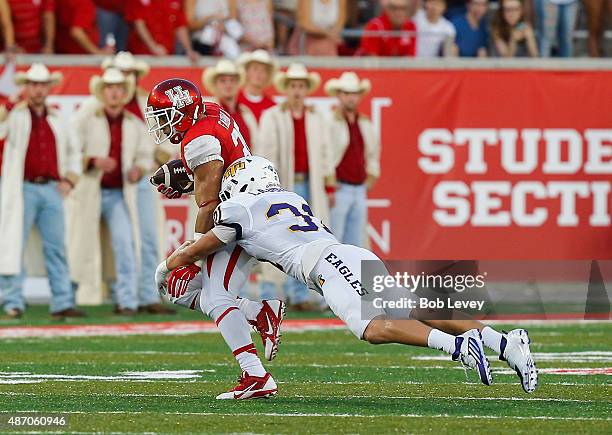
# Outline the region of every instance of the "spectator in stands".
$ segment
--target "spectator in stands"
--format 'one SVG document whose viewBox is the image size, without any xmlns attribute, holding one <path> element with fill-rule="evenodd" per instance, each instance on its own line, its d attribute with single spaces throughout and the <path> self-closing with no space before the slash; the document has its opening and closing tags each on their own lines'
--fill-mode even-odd
<svg viewBox="0 0 612 435">
<path fill-rule="evenodd" d="M 578 0 L 535 0 L 538 35 L 538 45 L 540 53 L 542 57 L 550 57 L 554 41 L 557 41 L 557 52 L 559 57 L 573 57 L 573 33 L 576 22 L 576 18 L 578 9 Z"/>
<path fill-rule="evenodd" d="M 237 18 L 244 30 L 244 34 L 240 42 L 241 50 L 248 51 L 259 49 L 270 50 L 274 49 L 274 34 L 273 17 L 272 0 L 242 0 L 236 2 L 236 8 Z"/>
<path fill-rule="evenodd" d="M 126 20 L 130 26 L 130 32 L 128 38 L 128 50 L 134 54 L 146 54 L 158 56 L 175 54 L 175 38 L 180 42 L 191 61 L 195 62 L 199 55 L 193 50 L 187 27 L 187 23 L 183 9 L 182 0 L 126 0 L 125 13 Z"/>
<path fill-rule="evenodd" d="M 286 54 L 288 49 L 289 37 L 294 26 L 297 8 L 297 0 L 274 0 L 274 12 L 277 17 L 274 21 L 275 25 L 276 46 L 277 52 L 280 55 Z"/>
<path fill-rule="evenodd" d="M 467 9 L 467 13 L 453 18 L 452 23 L 456 30 L 455 44 L 456 44 L 459 56 L 464 57 L 486 57 L 488 48 L 489 34 L 486 18 L 488 7 L 488 0 L 468 0 Z"/>
<path fill-rule="evenodd" d="M 534 32 L 532 27 L 524 21 L 524 11 L 523 0 L 502 0 L 499 8 L 494 18 L 492 31 L 495 48 L 499 57 L 538 57 L 538 50 Z"/>
<path fill-rule="evenodd" d="M 11 12 L 10 7 L 7 0 L 0 0 L 0 25 L 2 28 L 2 34 L 4 46 L 7 55 L 13 57 L 16 51 L 15 36 L 13 24 L 11 18 Z"/>
<path fill-rule="evenodd" d="M 467 4 L 469 0 L 447 0 L 447 8 L 444 15 L 451 22 L 455 17 L 464 15 L 467 11 Z"/>
<path fill-rule="evenodd" d="M 137 184 L 152 165 L 153 152 L 145 125 L 124 107 L 132 98 L 134 83 L 116 68 L 107 68 L 101 76 L 93 76 L 89 84 L 92 92 L 102 104 L 101 108 L 80 119 L 76 124 L 75 141 L 83 156 L 84 173 L 75 190 L 70 212 L 72 226 L 69 236 L 69 255 L 73 279 L 78 284 L 81 297 L 91 303 L 102 303 L 100 285 L 103 279 L 102 266 L 102 245 L 100 235 L 101 219 L 105 221 L 110 237 L 116 277 L 110 283 L 116 307 L 114 313 L 122 315 L 134 315 L 138 306 L 137 289 L 137 273 L 139 240 L 133 236 L 140 233 L 137 206 Z"/>
<path fill-rule="evenodd" d="M 0 286 L 4 288 L 4 310 L 9 317 L 20 318 L 25 309 L 23 286 L 25 274 L 23 254 L 32 228 L 35 224 L 42 238 L 44 258 L 52 296 L 50 310 L 53 318 L 82 317 L 84 313 L 75 309 L 75 298 L 71 283 L 65 251 L 65 236 L 64 199 L 73 189 L 81 171 L 80 153 L 72 148 L 65 128 L 56 110 L 46 102 L 51 87 L 61 82 L 62 76 L 59 72 L 50 73 L 44 65 L 35 63 L 24 73 L 16 73 L 16 84 L 25 86 L 25 100 L 14 107 L 6 120 L 7 134 L 3 160 L 4 164 L 1 189 L 2 193 L 0 228 L 0 237 L 3 247 L 0 251 L 0 272 L 2 278 Z"/>
<path fill-rule="evenodd" d="M 95 7 L 93 0 L 55 0 L 56 6 L 56 28 L 62 30 L 56 33 L 55 46 L 57 52 L 63 54 L 113 54 L 116 47 L 104 45 L 101 49 L 98 45 L 99 39 L 99 34 L 96 22 Z"/>
<path fill-rule="evenodd" d="M 388 0 L 384 5 L 382 14 L 368 22 L 363 30 L 366 34 L 362 37 L 361 44 L 358 54 L 368 56 L 415 56 L 416 50 L 417 37 L 415 24 L 411 21 L 408 12 L 409 3 L 408 0 Z M 384 33 L 402 31 L 401 36 L 389 35 Z M 376 32 L 383 32 L 377 35 Z"/>
<path fill-rule="evenodd" d="M 424 8 L 417 11 L 413 19 L 416 25 L 417 33 L 417 40 L 416 57 L 429 58 L 443 56 L 451 56 L 456 55 L 456 49 L 454 42 L 456 32 L 454 27 L 443 15 L 446 5 L 446 0 L 424 0 Z"/>
<path fill-rule="evenodd" d="M 238 102 L 238 95 L 241 87 L 244 81 L 244 72 L 235 65 L 232 61 L 226 59 L 222 59 L 213 67 L 209 67 L 203 72 L 202 79 L 205 88 L 232 117 L 235 121 L 243 137 L 248 145 L 252 146 L 252 139 L 256 138 L 257 128 L 257 121 L 251 110 L 245 105 Z"/>
<path fill-rule="evenodd" d="M 140 263 L 138 283 L 138 312 L 142 313 L 168 315 L 175 314 L 176 310 L 166 307 L 160 303 L 160 299 L 154 279 L 155 271 L 160 258 L 164 252 L 165 230 L 165 213 L 161 198 L 151 187 L 149 179 L 157 168 L 170 160 L 176 153 L 175 148 L 167 142 L 157 146 L 151 138 L 148 144 L 153 151 L 154 163 L 143 175 L 138 185 L 137 202 L 139 224 L 140 250 Z M 139 60 L 129 52 L 119 52 L 115 57 L 106 59 L 102 64 L 102 69 L 116 68 L 134 81 L 136 88 L 132 98 L 127 104 L 125 108 L 144 123 L 144 113 L 146 109 L 149 92 L 139 86 L 140 80 L 148 74 L 150 68 L 146 62 Z"/>
<path fill-rule="evenodd" d="M 265 93 L 265 89 L 271 84 L 272 80 L 278 69 L 278 65 L 268 52 L 260 49 L 253 52 L 245 53 L 238 59 L 238 66 L 244 70 L 245 81 L 238 97 L 238 102 L 248 107 L 253 113 L 258 123 L 263 111 L 275 105 L 274 100 Z"/>
<path fill-rule="evenodd" d="M 298 0 L 298 6 L 296 14 L 296 20 L 297 26 L 292 35 L 289 44 L 289 55 L 338 56 L 338 45 L 342 43 L 341 33 L 344 27 L 347 15 L 346 6 L 346 0 Z"/>
<path fill-rule="evenodd" d="M 16 51 L 26 53 L 43 53 L 48 54 L 53 53 L 55 36 L 55 4 L 53 0 L 8 0 L 15 34 Z"/>
<path fill-rule="evenodd" d="M 266 157 L 276 165 L 281 183 L 284 187 L 301 195 L 311 204 L 313 213 L 327 223 L 329 214 L 329 207 L 333 205 L 335 182 L 334 169 L 331 162 L 327 122 L 313 107 L 306 104 L 306 97 L 317 89 L 320 83 L 320 76 L 316 73 L 307 71 L 305 65 L 294 63 L 284 72 L 277 73 L 273 81 L 278 92 L 287 96 L 286 101 L 265 111 L 261 117 L 259 133 L 254 153 Z M 296 280 L 290 279 L 285 283 L 284 290 L 294 310 L 311 310 L 315 307 L 310 303 L 308 289 Z M 271 281 L 262 284 L 262 297 L 273 293 Z"/>
<path fill-rule="evenodd" d="M 371 86 L 369 79 L 360 80 L 355 72 L 345 72 L 337 79 L 331 79 L 324 85 L 327 94 L 338 98 L 339 107 L 334 109 L 330 126 L 330 139 L 337 182 L 337 188 L 335 196 L 335 204 L 330 213 L 331 230 L 342 243 L 365 247 L 364 235 L 366 231 L 367 217 L 367 193 L 380 175 L 380 143 L 371 121 L 364 115 L 360 113 L 358 107 L 362 98 L 370 92 Z"/>
<path fill-rule="evenodd" d="M 203 55 L 213 55 L 220 54 L 233 59 L 241 53 L 238 41 L 244 34 L 244 29 L 236 19 L 237 13 L 236 0 L 186 0 L 186 15 L 189 28 L 192 32 L 193 44 L 196 50 Z"/>
<path fill-rule="evenodd" d="M 128 27 L 124 17 L 125 0 L 94 0 L 96 7 L 96 17 L 100 35 L 100 46 L 115 44 L 116 50 L 123 51 L 127 50 Z"/>
<path fill-rule="evenodd" d="M 588 49 L 591 57 L 601 57 L 603 54 L 602 40 L 606 21 L 612 20 L 612 0 L 583 0 L 583 2 L 587 18 L 588 32 Z"/>
</svg>

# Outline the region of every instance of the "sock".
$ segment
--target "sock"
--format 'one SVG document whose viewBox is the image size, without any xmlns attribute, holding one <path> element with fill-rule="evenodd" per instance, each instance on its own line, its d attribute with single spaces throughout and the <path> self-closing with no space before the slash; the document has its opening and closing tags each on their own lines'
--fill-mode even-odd
<svg viewBox="0 0 612 435">
<path fill-rule="evenodd" d="M 215 321 L 224 339 L 232 351 L 238 363 L 243 371 L 255 376 L 264 376 L 266 372 L 258 356 L 250 334 L 250 327 L 243 313 L 239 310 L 237 306 L 224 307 L 216 309 L 210 315 Z"/>
<path fill-rule="evenodd" d="M 251 321 L 255 321 L 257 316 L 261 310 L 263 306 L 262 302 L 257 302 L 247 299 L 238 297 L 238 307 L 242 313 L 243 313 L 247 320 Z"/>
<path fill-rule="evenodd" d="M 483 344 L 498 354 L 501 354 L 501 350 L 500 348 L 503 335 L 492 328 L 486 325 L 483 329 L 481 333 L 483 340 Z"/>
<path fill-rule="evenodd" d="M 445 352 L 451 355 L 455 352 L 455 336 L 446 333 L 436 329 L 432 329 L 428 337 L 428 347 L 434 349 L 440 350 Z"/>
</svg>

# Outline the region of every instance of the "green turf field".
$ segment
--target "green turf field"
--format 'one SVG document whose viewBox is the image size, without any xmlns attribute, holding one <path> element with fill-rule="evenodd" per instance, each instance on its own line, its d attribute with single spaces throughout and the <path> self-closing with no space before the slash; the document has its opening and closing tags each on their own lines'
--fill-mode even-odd
<svg viewBox="0 0 612 435">
<path fill-rule="evenodd" d="M 173 336 L 152 336 L 2 339 L 0 345 L 0 433 L 16 429 L 6 424 L 8 416 L 68 413 L 68 426 L 47 428 L 59 432 L 171 433 L 176 432 L 211 433 L 416 433 L 426 432 L 519 433 L 612 433 L 612 391 L 609 374 L 556 374 L 562 369 L 592 369 L 612 367 L 611 323 L 591 323 L 575 325 L 529 326 L 533 351 L 539 355 L 538 368 L 556 373 L 540 373 L 540 389 L 533 395 L 524 394 L 515 375 L 508 372 L 504 362 L 492 361 L 496 385 L 488 387 L 476 383 L 476 375 L 471 371 L 469 384 L 462 368 L 434 351 L 393 345 L 375 346 L 360 342 L 346 331 L 286 332 L 278 358 L 267 366 L 279 384 L 279 394 L 275 399 L 232 402 L 214 400 L 215 395 L 232 387 L 239 373 L 236 364 L 219 336 L 214 333 Z M 27 427 L 28 431 L 39 432 L 46 429 Z"/>
</svg>

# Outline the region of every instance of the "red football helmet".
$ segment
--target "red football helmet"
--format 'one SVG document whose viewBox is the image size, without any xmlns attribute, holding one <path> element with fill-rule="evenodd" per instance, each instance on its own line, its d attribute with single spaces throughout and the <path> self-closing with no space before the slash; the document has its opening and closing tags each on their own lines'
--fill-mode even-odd
<svg viewBox="0 0 612 435">
<path fill-rule="evenodd" d="M 161 144 L 167 139 L 176 144 L 180 143 L 185 133 L 195 122 L 203 111 L 202 95 L 197 86 L 188 80 L 175 78 L 166 80 L 159 83 L 152 89 L 147 101 L 147 108 L 145 112 L 145 119 L 147 123 L 149 133 L 153 134 L 157 144 Z"/>
</svg>

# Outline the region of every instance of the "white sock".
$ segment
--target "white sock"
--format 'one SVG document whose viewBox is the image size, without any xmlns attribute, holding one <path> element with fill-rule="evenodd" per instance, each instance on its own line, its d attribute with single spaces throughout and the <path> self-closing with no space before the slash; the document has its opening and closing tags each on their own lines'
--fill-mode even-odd
<svg viewBox="0 0 612 435">
<path fill-rule="evenodd" d="M 242 298 L 237 298 L 238 302 L 238 307 L 242 313 L 243 313 L 247 320 L 254 321 L 264 305 L 260 302 L 252 301 L 248 299 Z"/>
<path fill-rule="evenodd" d="M 210 315 L 215 321 L 224 339 L 230 348 L 242 370 L 254 376 L 264 376 L 266 372 L 258 356 L 250 334 L 250 327 L 243 313 L 236 306 L 225 307 L 216 309 Z"/>
<path fill-rule="evenodd" d="M 489 326 L 483 328 L 481 333 L 483 340 L 483 344 L 498 354 L 502 353 L 500 347 L 501 346 L 501 342 L 503 335 Z"/>
<path fill-rule="evenodd" d="M 455 336 L 449 334 L 441 331 L 437 329 L 432 329 L 428 337 L 428 347 L 434 349 L 440 350 L 452 355 L 455 350 Z"/>
</svg>

